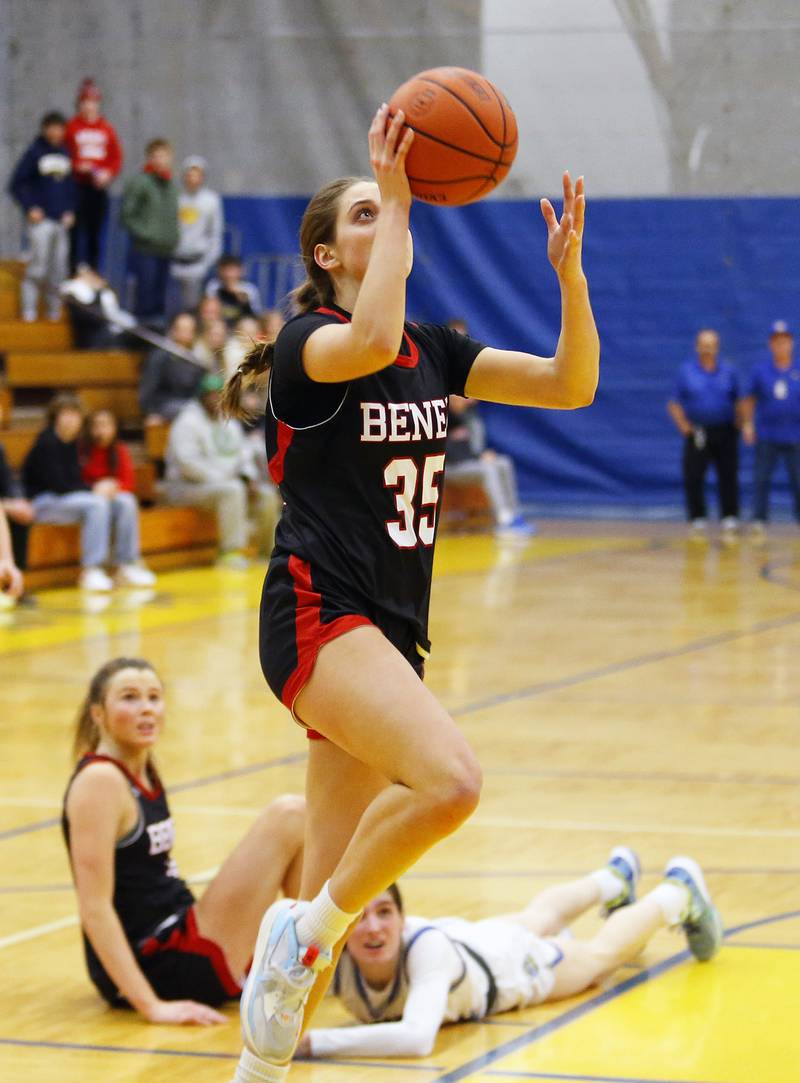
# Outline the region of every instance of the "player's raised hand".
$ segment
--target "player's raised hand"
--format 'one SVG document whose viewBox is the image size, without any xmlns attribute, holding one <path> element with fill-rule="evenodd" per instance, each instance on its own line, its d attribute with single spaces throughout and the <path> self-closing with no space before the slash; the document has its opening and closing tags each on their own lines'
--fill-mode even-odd
<svg viewBox="0 0 800 1083">
<path fill-rule="evenodd" d="M 569 172 L 563 173 L 563 206 L 560 220 L 548 198 L 540 201 L 541 210 L 548 229 L 547 254 L 550 261 L 560 279 L 567 282 L 582 279 L 583 275 L 581 254 L 585 207 L 584 180 L 581 175 L 573 185 Z"/>
<path fill-rule="evenodd" d="M 405 127 L 405 115 L 400 109 L 387 125 L 389 107 L 384 103 L 377 111 L 370 127 L 368 136 L 371 165 L 383 200 L 394 200 L 409 206 L 412 198 L 405 170 L 405 161 L 414 137 L 413 129 Z"/>
</svg>

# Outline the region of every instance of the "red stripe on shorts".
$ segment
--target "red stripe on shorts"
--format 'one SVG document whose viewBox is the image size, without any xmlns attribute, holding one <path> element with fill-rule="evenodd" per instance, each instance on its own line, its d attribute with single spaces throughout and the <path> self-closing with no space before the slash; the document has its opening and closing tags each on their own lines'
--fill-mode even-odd
<svg viewBox="0 0 800 1083">
<path fill-rule="evenodd" d="M 277 424 L 277 450 L 274 456 L 269 460 L 268 465 L 269 472 L 275 484 L 279 484 L 283 481 L 284 473 L 284 460 L 294 436 L 294 430 L 283 422 L 278 419 Z"/>
<path fill-rule="evenodd" d="M 139 949 L 142 955 L 150 956 L 169 951 L 175 951 L 203 956 L 209 960 L 224 992 L 231 997 L 239 997 L 243 986 L 232 976 L 222 949 L 217 943 L 199 935 L 194 908 L 190 908 L 185 915 L 185 929 L 177 925 L 168 938 L 163 943 L 153 936 L 144 942 Z M 187 990 L 187 997 L 191 995 Z"/>
<path fill-rule="evenodd" d="M 371 626 L 372 622 L 365 616 L 358 614 L 347 614 L 323 624 L 320 619 L 322 597 L 312 586 L 310 564 L 293 555 L 288 560 L 288 568 L 293 580 L 297 604 L 295 622 L 297 665 L 285 684 L 282 693 L 282 702 L 291 711 L 295 699 L 309 679 L 321 647 L 341 635 L 359 626 Z M 320 736 L 316 731 L 308 730 L 308 736 L 313 739 Z"/>
</svg>

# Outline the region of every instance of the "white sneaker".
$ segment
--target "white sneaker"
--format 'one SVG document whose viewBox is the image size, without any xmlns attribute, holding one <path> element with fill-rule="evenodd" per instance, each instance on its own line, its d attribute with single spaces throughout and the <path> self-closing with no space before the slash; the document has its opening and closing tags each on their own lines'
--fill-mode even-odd
<svg viewBox="0 0 800 1083">
<path fill-rule="evenodd" d="M 156 582 L 156 577 L 152 571 L 142 565 L 134 564 L 124 564 L 117 569 L 116 578 L 117 585 L 143 588 L 153 586 Z"/>
<path fill-rule="evenodd" d="M 331 964 L 331 953 L 299 944 L 295 929 L 295 920 L 308 906 L 283 897 L 272 904 L 262 920 L 251 967 L 240 1001 L 240 1014 L 244 1043 L 251 1053 L 273 1065 L 288 1064 L 295 1050 L 303 1021 L 303 1010 L 318 972 Z"/>
<path fill-rule="evenodd" d="M 83 590 L 97 592 L 104 592 L 113 590 L 113 580 L 99 567 L 89 567 L 82 570 L 79 580 L 79 587 Z"/>
<path fill-rule="evenodd" d="M 707 528 L 708 524 L 706 518 L 698 518 L 691 521 L 689 529 L 689 535 L 690 539 L 699 540 L 707 540 Z"/>
</svg>

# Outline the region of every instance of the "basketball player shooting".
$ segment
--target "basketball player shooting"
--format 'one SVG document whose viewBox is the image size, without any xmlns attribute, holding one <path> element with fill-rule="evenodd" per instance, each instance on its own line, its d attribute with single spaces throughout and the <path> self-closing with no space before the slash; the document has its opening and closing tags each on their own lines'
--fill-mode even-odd
<svg viewBox="0 0 800 1083">
<path fill-rule="evenodd" d="M 285 503 L 262 596 L 259 650 L 266 681 L 310 737 L 307 777 L 307 825 L 301 901 L 281 900 L 265 914 L 240 1006 L 246 1048 L 236 1069 L 236 1083 L 284 1080 L 305 1020 L 307 1025 L 330 980 L 345 934 L 367 904 L 475 810 L 481 787 L 481 770 L 463 734 L 421 679 L 429 647 L 427 623 L 438 506 L 444 469 L 449 394 L 523 406 L 572 409 L 591 404 L 598 381 L 599 343 L 581 259 L 584 213 L 584 183 L 563 175 L 563 210 L 560 218 L 546 199 L 540 204 L 547 228 L 547 253 L 561 292 L 563 321 L 553 357 L 497 349 L 440 325 L 406 323 L 406 280 L 414 259 L 409 217 L 412 196 L 404 164 L 414 137 L 401 110 L 391 120 L 384 104 L 368 129 L 373 179 L 345 178 L 329 183 L 310 200 L 301 225 L 301 249 L 308 277 L 295 294 L 298 315 L 285 326 L 273 345 L 255 346 L 229 382 L 225 400 L 235 413 L 243 385 L 268 373 L 267 445 L 271 472 Z"/>
</svg>

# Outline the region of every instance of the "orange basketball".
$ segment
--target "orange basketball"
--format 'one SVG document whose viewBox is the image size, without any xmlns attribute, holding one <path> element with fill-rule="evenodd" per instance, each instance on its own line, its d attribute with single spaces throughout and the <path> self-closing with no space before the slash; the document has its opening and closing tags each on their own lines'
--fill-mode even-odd
<svg viewBox="0 0 800 1083">
<path fill-rule="evenodd" d="M 390 120 L 399 109 L 404 110 L 406 122 L 416 133 L 406 161 L 406 168 L 412 192 L 417 199 L 437 204 L 462 205 L 480 199 L 500 184 L 510 170 L 519 143 L 516 119 L 506 99 L 490 81 L 478 73 L 458 67 L 442 67 L 421 72 L 398 88 L 389 101 Z"/>
</svg>

